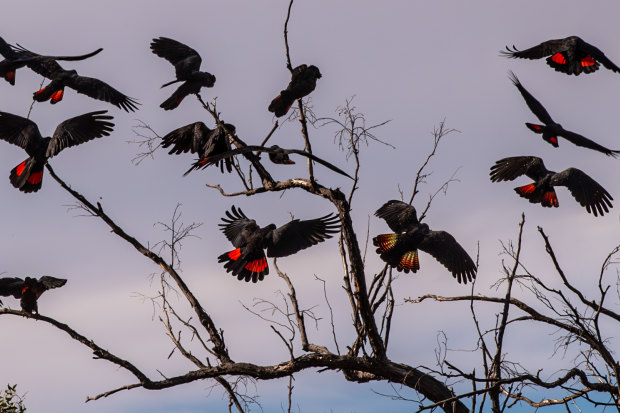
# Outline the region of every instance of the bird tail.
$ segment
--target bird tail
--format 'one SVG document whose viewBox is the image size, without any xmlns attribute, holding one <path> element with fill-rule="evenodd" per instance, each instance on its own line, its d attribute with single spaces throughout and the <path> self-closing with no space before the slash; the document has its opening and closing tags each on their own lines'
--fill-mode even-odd
<svg viewBox="0 0 620 413">
<path fill-rule="evenodd" d="M 183 176 L 187 176 L 188 174 L 194 170 L 199 169 L 203 169 L 210 165 L 212 163 L 209 163 L 209 159 L 208 157 L 206 158 L 200 158 L 195 161 L 190 168 L 185 172 Z"/>
<path fill-rule="evenodd" d="M 160 105 L 160 107 L 166 110 L 171 110 L 177 108 L 181 102 L 182 102 L 186 95 L 185 95 L 179 92 L 178 88 L 171 96 Z"/>
<path fill-rule="evenodd" d="M 13 71 L 7 72 L 4 75 L 4 79 L 13 86 L 15 85 L 15 80 L 16 72 L 14 69 Z"/>
<path fill-rule="evenodd" d="M 597 62 L 589 55 L 584 57 L 579 60 L 568 60 L 562 52 L 559 52 L 546 59 L 547 64 L 555 70 L 569 75 L 573 74 L 577 76 L 582 73 L 591 73 L 599 69 L 600 64 Z"/>
<path fill-rule="evenodd" d="M 44 163 L 37 162 L 34 158 L 30 157 L 11 170 L 10 175 L 10 181 L 13 186 L 21 191 L 26 193 L 33 192 L 37 192 L 41 187 L 44 168 Z"/>
<path fill-rule="evenodd" d="M 269 111 L 274 113 L 276 117 L 280 117 L 285 115 L 289 110 L 294 102 L 295 98 L 292 93 L 287 90 L 282 90 L 278 96 L 272 100 L 268 108 Z"/>
<path fill-rule="evenodd" d="M 57 103 L 62 100 L 64 93 L 64 89 L 62 88 L 57 90 L 49 85 L 33 93 L 33 99 L 39 102 L 43 102 L 49 100 L 53 104 Z"/>
<path fill-rule="evenodd" d="M 251 281 L 255 283 L 264 279 L 264 276 L 269 274 L 269 268 L 267 262 L 266 257 L 262 251 L 258 256 L 247 258 L 242 257 L 242 251 L 240 247 L 236 249 L 225 253 L 218 257 L 218 262 L 225 262 L 224 266 L 227 272 L 231 272 L 233 276 L 236 276 L 238 280 L 244 280 L 247 282 Z"/>
<path fill-rule="evenodd" d="M 402 253 L 402 250 L 398 251 L 395 248 L 402 235 L 393 233 L 395 234 L 382 234 L 373 238 L 373 244 L 378 247 L 376 251 L 382 260 L 399 271 L 403 271 L 407 274 L 410 270 L 415 273 L 420 268 L 417 248 L 416 249 Z"/>
</svg>

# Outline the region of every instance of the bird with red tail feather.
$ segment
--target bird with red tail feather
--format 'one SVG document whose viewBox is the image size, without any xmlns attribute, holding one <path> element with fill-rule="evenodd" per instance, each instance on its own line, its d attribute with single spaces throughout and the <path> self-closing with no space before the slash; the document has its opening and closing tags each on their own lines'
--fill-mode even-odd
<svg viewBox="0 0 620 413">
<path fill-rule="evenodd" d="M 226 211 L 226 218 L 222 218 L 223 223 L 218 225 L 227 238 L 233 245 L 235 249 L 220 255 L 217 262 L 224 262 L 225 269 L 240 280 L 256 282 L 263 279 L 269 272 L 266 257 L 285 257 L 317 244 L 339 232 L 340 224 L 338 217 L 331 214 L 315 219 L 307 220 L 294 219 L 278 228 L 274 223 L 262 228 L 257 225 L 255 220 L 248 218 L 241 209 L 232 206 L 231 211 Z M 265 257 L 265 249 L 267 253 Z"/>
<path fill-rule="evenodd" d="M 38 307 L 37 300 L 43 293 L 49 289 L 58 288 L 64 286 L 68 280 L 48 276 L 42 276 L 40 279 L 28 277 L 24 279 L 16 277 L 6 277 L 0 279 L 0 296 L 12 296 L 20 300 L 20 304 L 23 311 L 30 313 L 38 313 Z"/>
<path fill-rule="evenodd" d="M 376 251 L 384 262 L 400 271 L 407 273 L 411 271 L 415 273 L 420 269 L 418 249 L 428 253 L 448 269 L 459 283 L 472 282 L 476 276 L 477 270 L 475 263 L 453 236 L 444 231 L 431 231 L 426 223 L 419 223 L 414 206 L 398 200 L 390 200 L 380 207 L 374 214 L 378 217 L 384 219 L 394 234 L 382 234 L 373 238 L 373 244 L 378 247 Z"/>
<path fill-rule="evenodd" d="M 279 95 L 273 99 L 268 108 L 269 111 L 274 113 L 276 117 L 284 116 L 288 111 L 296 99 L 299 99 L 311 93 L 316 87 L 316 80 L 322 77 L 321 73 L 317 67 L 313 65 L 308 66 L 303 64 L 292 70 L 291 80 L 286 89 L 281 91 Z"/>
<path fill-rule="evenodd" d="M 519 156 L 500 159 L 491 167 L 490 178 L 492 182 L 511 181 L 524 174 L 535 181 L 531 183 L 514 189 L 522 197 L 528 199 L 530 203 L 539 203 L 544 207 L 558 207 L 559 203 L 555 191 L 554 186 L 565 186 L 581 206 L 585 207 L 587 211 L 595 216 L 602 216 L 612 208 L 611 200 L 613 200 L 612 196 L 599 184 L 593 179 L 582 171 L 575 168 L 570 168 L 558 173 L 546 169 L 541 158 L 533 156 Z"/>
<path fill-rule="evenodd" d="M 114 124 L 108 121 L 114 118 L 106 114 L 106 110 L 87 113 L 64 121 L 58 125 L 52 137 L 43 138 L 36 124 L 30 120 L 10 113 L 0 112 L 0 139 L 25 149 L 30 157 L 11 170 L 10 181 L 13 186 L 24 192 L 35 192 L 41 189 L 44 166 L 48 159 L 56 155 L 63 149 L 84 143 L 93 139 L 108 136 L 113 129 Z"/>
</svg>

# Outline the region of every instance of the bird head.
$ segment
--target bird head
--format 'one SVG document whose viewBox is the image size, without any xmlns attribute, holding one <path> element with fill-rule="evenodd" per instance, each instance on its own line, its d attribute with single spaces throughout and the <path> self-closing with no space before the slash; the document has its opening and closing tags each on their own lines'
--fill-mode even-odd
<svg viewBox="0 0 620 413">
<path fill-rule="evenodd" d="M 310 65 L 308 68 L 308 70 L 311 70 L 314 74 L 317 79 L 322 77 L 322 76 L 317 66 L 313 65 Z"/>
</svg>

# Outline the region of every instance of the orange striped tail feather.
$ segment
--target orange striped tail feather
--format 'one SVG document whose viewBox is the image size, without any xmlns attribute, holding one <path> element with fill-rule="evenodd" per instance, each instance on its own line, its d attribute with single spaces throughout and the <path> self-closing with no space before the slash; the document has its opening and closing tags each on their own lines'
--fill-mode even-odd
<svg viewBox="0 0 620 413">
<path fill-rule="evenodd" d="M 397 243 L 400 236 L 399 234 L 382 234 L 373 238 L 373 244 L 378 247 L 376 252 L 383 253 L 388 252 L 394 248 Z"/>
<path fill-rule="evenodd" d="M 410 272 L 408 271 L 417 272 L 420 268 L 418 254 L 418 250 L 415 250 L 404 253 L 398 264 L 397 269 L 399 271 L 403 271 L 406 273 Z"/>
</svg>

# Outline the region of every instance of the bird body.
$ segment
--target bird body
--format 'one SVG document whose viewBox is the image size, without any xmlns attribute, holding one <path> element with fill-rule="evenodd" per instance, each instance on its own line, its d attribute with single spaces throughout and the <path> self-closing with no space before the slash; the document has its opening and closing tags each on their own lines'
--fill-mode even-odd
<svg viewBox="0 0 620 413">
<path fill-rule="evenodd" d="M 340 224 L 338 217 L 331 214 L 315 219 L 305 220 L 294 219 L 280 227 L 273 224 L 260 228 L 254 220 L 248 218 L 240 209 L 233 206 L 230 211 L 226 211 L 226 218 L 222 218 L 223 223 L 219 225 L 227 238 L 236 249 L 222 254 L 218 258 L 218 262 L 225 262 L 224 267 L 240 280 L 256 282 L 263 279 L 270 271 L 265 257 L 285 257 L 323 241 L 339 231 Z"/>
<path fill-rule="evenodd" d="M 614 157 L 620 154 L 620 150 L 611 150 L 585 137 L 574 132 L 569 131 L 563 128 L 562 125 L 554 121 L 541 103 L 523 87 L 518 78 L 510 71 L 510 79 L 521 94 L 530 110 L 544 125 L 525 123 L 528 128 L 537 134 L 541 134 L 543 139 L 555 147 L 559 146 L 558 136 L 561 136 L 575 145 L 598 151 L 606 155 Z"/>
<path fill-rule="evenodd" d="M 516 193 L 533 203 L 539 203 L 544 207 L 558 207 L 559 203 L 554 186 L 566 186 L 573 196 L 587 211 L 595 216 L 604 215 L 612 206 L 611 202 L 613 198 L 603 187 L 582 171 L 576 168 L 570 168 L 558 173 L 546 169 L 541 158 L 533 156 L 519 156 L 500 159 L 491 167 L 490 178 L 492 182 L 511 181 L 522 175 L 526 175 L 535 182 L 515 188 Z"/>
<path fill-rule="evenodd" d="M 543 42 L 536 46 L 520 51 L 514 47 L 511 49 L 506 46 L 506 51 L 499 52 L 505 56 L 511 58 L 540 59 L 546 57 L 547 64 L 555 70 L 570 75 L 578 75 L 582 73 L 593 73 L 602 65 L 612 71 L 620 74 L 620 68 L 616 65 L 598 48 L 586 42 L 577 36 L 571 36 L 566 38 L 550 40 Z"/>
<path fill-rule="evenodd" d="M 67 280 L 43 275 L 40 279 L 28 277 L 24 279 L 16 277 L 6 277 L 0 279 L 0 296 L 11 296 L 20 299 L 20 305 L 23 311 L 30 313 L 38 313 L 38 307 L 37 300 L 43 293 L 49 289 L 61 287 L 66 284 Z"/>
<path fill-rule="evenodd" d="M 215 76 L 207 72 L 199 71 L 202 59 L 196 50 L 184 44 L 172 39 L 164 37 L 160 37 L 152 40 L 150 47 L 152 52 L 158 56 L 168 60 L 175 68 L 176 79 L 172 81 L 165 83 L 162 88 L 177 82 L 183 82 L 169 98 L 159 106 L 166 110 L 171 110 L 176 108 L 188 94 L 198 94 L 202 87 L 213 87 L 216 80 Z"/>
<path fill-rule="evenodd" d="M 373 238 L 373 244 L 377 247 L 376 251 L 384 262 L 400 271 L 416 273 L 420 268 L 418 253 L 418 249 L 430 254 L 450 271 L 459 283 L 472 282 L 476 275 L 477 269 L 472 259 L 452 235 L 444 231 L 432 231 L 427 224 L 418 222 L 416 211 L 414 207 L 404 202 L 396 200 L 390 200 L 375 212 L 376 216 L 385 220 L 388 225 L 395 233 L 389 234 L 381 234 Z"/>
<path fill-rule="evenodd" d="M 274 113 L 276 117 L 284 116 L 288 111 L 296 99 L 299 99 L 311 93 L 316 87 L 316 80 L 322 77 L 321 73 L 317 67 L 313 65 L 308 66 L 303 64 L 292 70 L 291 80 L 286 89 L 281 91 L 279 95 L 273 99 L 268 108 L 269 111 Z"/>
<path fill-rule="evenodd" d="M 0 112 L 0 139 L 24 148 L 30 157 L 11 170 L 10 181 L 13 186 L 24 192 L 37 192 L 41 187 L 42 183 L 43 169 L 47 159 L 53 157 L 63 149 L 83 143 L 96 138 L 109 135 L 114 125 L 109 121 L 114 117 L 104 114 L 108 111 L 97 111 L 84 114 L 64 121 L 58 125 L 52 137 L 42 137 L 36 124 L 31 120 L 5 112 Z"/>
</svg>

